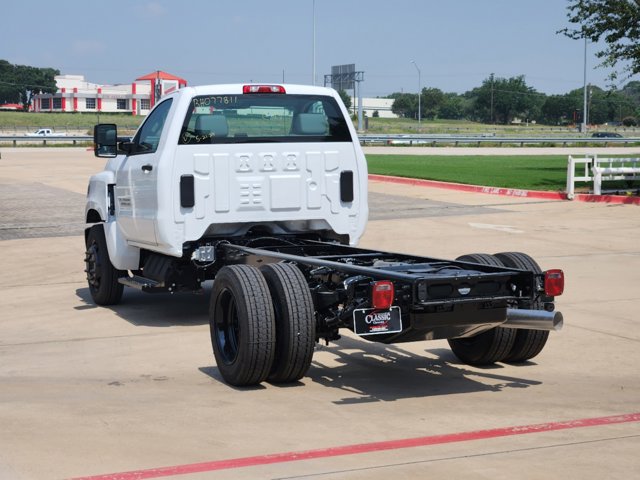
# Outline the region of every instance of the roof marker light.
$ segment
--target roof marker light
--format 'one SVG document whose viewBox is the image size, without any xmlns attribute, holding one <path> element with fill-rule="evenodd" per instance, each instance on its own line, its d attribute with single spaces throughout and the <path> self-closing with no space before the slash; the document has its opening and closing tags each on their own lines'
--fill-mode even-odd
<svg viewBox="0 0 640 480">
<path fill-rule="evenodd" d="M 286 92 L 284 87 L 279 85 L 243 85 L 243 94 L 268 93 L 285 94 Z"/>
</svg>

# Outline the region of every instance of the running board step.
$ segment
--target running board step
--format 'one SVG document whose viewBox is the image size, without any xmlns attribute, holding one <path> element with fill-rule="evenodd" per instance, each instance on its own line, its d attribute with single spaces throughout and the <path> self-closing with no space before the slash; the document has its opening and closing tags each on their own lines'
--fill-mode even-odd
<svg viewBox="0 0 640 480">
<path fill-rule="evenodd" d="M 126 286 L 130 287 L 146 292 L 166 292 L 167 290 L 163 283 L 157 281 L 152 279 L 134 275 L 130 277 L 119 277 L 118 282 Z"/>
</svg>

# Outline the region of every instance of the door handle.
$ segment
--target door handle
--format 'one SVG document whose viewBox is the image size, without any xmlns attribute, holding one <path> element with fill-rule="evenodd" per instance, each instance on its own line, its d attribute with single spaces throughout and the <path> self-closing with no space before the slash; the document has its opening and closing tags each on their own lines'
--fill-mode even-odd
<svg viewBox="0 0 640 480">
<path fill-rule="evenodd" d="M 145 164 L 144 166 L 143 164 L 141 168 L 143 172 L 147 173 L 153 170 L 153 166 L 149 164 Z"/>
</svg>

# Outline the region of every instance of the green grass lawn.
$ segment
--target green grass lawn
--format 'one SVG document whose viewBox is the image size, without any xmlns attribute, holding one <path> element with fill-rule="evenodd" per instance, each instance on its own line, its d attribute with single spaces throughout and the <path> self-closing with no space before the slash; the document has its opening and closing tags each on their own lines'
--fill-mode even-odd
<svg viewBox="0 0 640 480">
<path fill-rule="evenodd" d="M 404 118 L 389 118 L 369 117 L 368 122 L 368 128 L 367 133 L 376 134 L 420 133 L 425 134 L 469 134 L 492 133 L 498 136 L 531 136 L 550 135 L 577 136 L 576 128 L 568 127 L 530 124 L 504 125 L 485 124 L 463 120 L 438 120 L 422 119 L 420 126 L 416 120 Z"/>
<path fill-rule="evenodd" d="M 375 174 L 434 180 L 475 185 L 531 190 L 562 191 L 566 190 L 567 164 L 567 155 L 521 156 L 414 156 L 392 155 L 367 155 L 369 173 Z M 640 182 L 606 182 L 606 189 L 640 189 Z M 576 190 L 584 190 L 593 185 L 585 183 L 577 183 Z"/>
<path fill-rule="evenodd" d="M 39 128 L 52 128 L 55 130 L 63 132 L 68 129 L 75 130 L 81 129 L 91 133 L 94 125 L 98 123 L 98 116 L 96 113 L 48 113 L 16 112 L 0 111 L 0 130 L 14 130 L 20 133 L 24 133 Z M 99 117 L 99 121 L 103 123 L 114 123 L 118 125 L 119 129 L 135 129 L 145 117 L 139 116 L 133 116 L 129 114 L 108 113 L 101 113 Z"/>
</svg>

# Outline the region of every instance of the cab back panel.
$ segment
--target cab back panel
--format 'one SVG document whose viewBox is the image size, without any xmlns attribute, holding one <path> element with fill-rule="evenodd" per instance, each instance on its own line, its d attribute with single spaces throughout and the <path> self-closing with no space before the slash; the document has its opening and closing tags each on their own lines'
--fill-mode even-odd
<svg viewBox="0 0 640 480">
<path fill-rule="evenodd" d="M 337 233 L 359 236 L 366 220 L 366 207 L 361 211 L 361 201 L 366 205 L 366 199 L 361 199 L 358 175 L 354 175 L 354 198 L 352 202 L 341 202 L 340 175 L 342 171 L 358 171 L 355 148 L 349 143 L 296 143 L 292 144 L 275 144 L 178 146 L 174 164 L 173 181 L 174 222 L 183 226 L 185 241 L 200 239 L 206 231 L 215 234 L 217 224 L 247 224 L 312 220 L 324 220 L 327 224 L 323 227 L 321 222 L 316 222 L 312 228 L 324 228 L 328 226 Z M 179 178 L 184 175 L 194 175 L 195 206 L 188 208 L 180 206 Z"/>
</svg>

